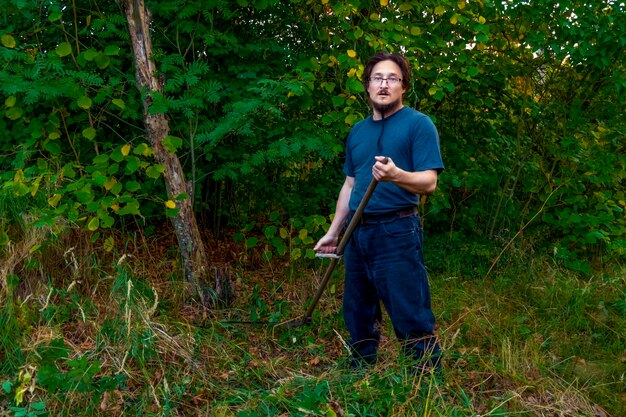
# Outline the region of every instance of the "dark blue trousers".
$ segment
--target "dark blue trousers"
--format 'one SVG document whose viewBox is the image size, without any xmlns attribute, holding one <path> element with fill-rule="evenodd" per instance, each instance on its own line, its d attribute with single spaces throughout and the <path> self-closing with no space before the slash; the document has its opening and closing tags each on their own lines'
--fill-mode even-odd
<svg viewBox="0 0 626 417">
<path fill-rule="evenodd" d="M 345 270 L 344 311 L 344 319 L 351 338 L 350 345 L 355 358 L 368 363 L 375 363 L 380 338 L 381 300 L 390 318 L 397 338 L 401 341 L 404 352 L 419 361 L 438 365 L 440 349 L 434 335 L 435 319 L 432 311 L 429 285 L 422 254 L 423 234 L 418 215 L 411 215 L 391 215 L 364 217 L 359 225 L 354 231 L 344 253 Z"/>
</svg>

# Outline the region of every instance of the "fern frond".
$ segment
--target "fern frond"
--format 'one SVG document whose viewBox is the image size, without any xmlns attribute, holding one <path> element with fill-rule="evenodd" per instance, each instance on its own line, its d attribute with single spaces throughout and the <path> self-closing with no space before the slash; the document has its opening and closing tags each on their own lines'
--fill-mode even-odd
<svg viewBox="0 0 626 417">
<path fill-rule="evenodd" d="M 25 56 L 25 54 L 19 51 L 14 49 L 6 48 L 2 47 L 1 49 L 0 47 L 0 60 L 4 62 L 17 61 L 22 61 Z"/>
<path fill-rule="evenodd" d="M 177 14 L 177 18 L 181 20 L 186 19 L 197 14 L 202 9 L 196 4 L 191 3 L 193 4 L 188 4 L 180 10 L 179 10 Z"/>
<path fill-rule="evenodd" d="M 257 151 L 250 159 L 250 163 L 254 166 L 260 166 L 264 164 L 266 158 L 265 157 L 264 152 L 261 151 Z"/>
<path fill-rule="evenodd" d="M 218 103 L 221 99 L 220 91 L 223 87 L 219 81 L 211 80 L 207 82 L 201 82 L 199 86 L 199 90 L 205 102 L 213 104 Z"/>
<path fill-rule="evenodd" d="M 189 73 L 192 74 L 198 74 L 198 75 L 207 73 L 210 71 L 210 67 L 203 61 L 199 60 L 191 63 L 189 67 Z"/>
<path fill-rule="evenodd" d="M 222 168 L 216 170 L 213 176 L 215 180 L 220 181 L 229 178 L 235 181 L 238 177 L 237 173 L 239 168 L 239 164 L 232 162 L 228 162 L 222 166 Z"/>
<path fill-rule="evenodd" d="M 243 101 L 236 102 L 227 108 L 229 111 L 226 116 L 222 119 L 213 131 L 208 135 L 198 139 L 200 143 L 209 142 L 209 146 L 212 147 L 218 143 L 226 136 L 234 132 L 246 136 L 250 136 L 252 132 L 252 121 L 249 115 L 257 111 L 262 105 L 261 101 L 252 99 Z"/>
<path fill-rule="evenodd" d="M 96 74 L 91 73 L 83 71 L 73 73 L 73 77 L 77 79 L 87 86 L 101 86 L 104 84 L 104 80 Z"/>
<path fill-rule="evenodd" d="M 186 83 L 188 87 L 192 87 L 196 85 L 197 85 L 200 80 L 201 79 L 197 76 L 193 74 L 187 74 L 185 77 Z"/>
<path fill-rule="evenodd" d="M 175 92 L 181 89 L 184 84 L 185 80 L 184 76 L 180 74 L 177 74 L 167 79 L 166 85 L 164 87 L 164 91 L 167 92 Z"/>
</svg>

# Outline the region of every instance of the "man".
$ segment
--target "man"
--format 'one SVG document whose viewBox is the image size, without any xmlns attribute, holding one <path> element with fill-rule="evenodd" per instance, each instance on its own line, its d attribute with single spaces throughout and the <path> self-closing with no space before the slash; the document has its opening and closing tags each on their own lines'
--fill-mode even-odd
<svg viewBox="0 0 626 417">
<path fill-rule="evenodd" d="M 430 291 L 422 254 L 423 237 L 419 218 L 416 212 L 420 196 L 432 194 L 436 188 L 438 175 L 443 169 L 437 130 L 431 120 L 423 114 L 403 105 L 403 98 L 410 85 L 410 66 L 406 59 L 400 54 L 378 53 L 370 59 L 363 73 L 363 81 L 374 114 L 353 126 L 347 140 L 344 170 L 346 178 L 338 197 L 335 215 L 327 233 L 317 243 L 313 250 L 319 253 L 335 253 L 340 231 L 356 210 L 373 176 L 379 182 L 366 207 L 358 226 L 354 231 L 344 253 L 345 270 L 344 319 L 351 337 L 350 346 L 354 357 L 353 366 L 375 363 L 380 336 L 379 325 L 382 318 L 380 302 L 384 305 L 405 353 L 416 360 L 421 369 L 439 365 L 440 349 L 434 334 L 435 319 L 431 308 Z"/>
</svg>

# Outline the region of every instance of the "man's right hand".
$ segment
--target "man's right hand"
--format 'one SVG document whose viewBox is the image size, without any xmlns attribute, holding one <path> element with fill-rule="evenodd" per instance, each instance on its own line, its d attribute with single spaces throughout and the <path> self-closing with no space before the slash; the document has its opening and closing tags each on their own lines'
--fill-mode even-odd
<svg viewBox="0 0 626 417">
<path fill-rule="evenodd" d="M 337 248 L 338 240 L 338 236 L 330 234 L 326 234 L 318 241 L 313 250 L 317 253 L 335 253 Z"/>
</svg>

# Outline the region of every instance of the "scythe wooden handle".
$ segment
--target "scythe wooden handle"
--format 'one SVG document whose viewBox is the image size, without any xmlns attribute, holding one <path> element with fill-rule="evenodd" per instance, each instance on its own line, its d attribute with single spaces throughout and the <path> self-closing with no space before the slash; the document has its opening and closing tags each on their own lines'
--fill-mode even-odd
<svg viewBox="0 0 626 417">
<path fill-rule="evenodd" d="M 343 254 L 345 248 L 354 230 L 358 224 L 362 216 L 363 212 L 375 189 L 378 183 L 379 182 L 373 177 L 359 205 L 345 231 L 335 252 L 337 257 L 332 258 L 331 262 L 324 275 L 321 283 L 314 297 L 305 314 L 303 321 L 306 323 L 310 323 L 312 319 L 312 314 L 322 295 L 339 260 Z M 388 157 L 385 157 L 381 162 L 385 165 L 388 161 Z"/>
</svg>

